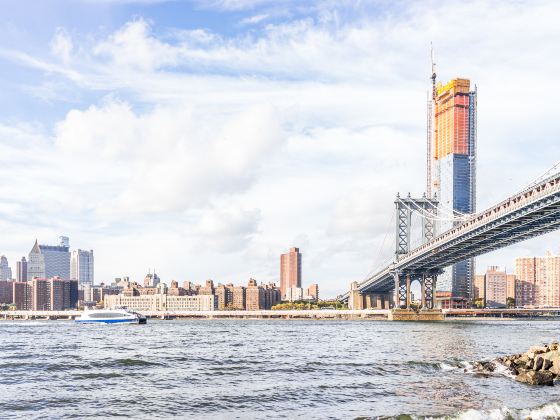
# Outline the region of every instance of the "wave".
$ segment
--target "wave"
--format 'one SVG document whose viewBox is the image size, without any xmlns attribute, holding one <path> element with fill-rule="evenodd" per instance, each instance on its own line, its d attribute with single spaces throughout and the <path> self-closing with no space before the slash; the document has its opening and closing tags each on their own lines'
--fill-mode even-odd
<svg viewBox="0 0 560 420">
<path fill-rule="evenodd" d="M 118 359 L 115 361 L 117 365 L 126 366 L 158 366 L 162 365 L 160 363 L 152 362 L 144 361 L 146 360 L 127 358 L 123 358 L 125 359 Z"/>
<path fill-rule="evenodd" d="M 458 360 L 448 360 L 441 362 L 435 362 L 413 361 L 407 361 L 406 364 L 410 366 L 417 367 L 421 369 L 434 371 L 435 370 L 447 371 L 458 370 L 470 370 L 474 367 L 470 362 Z"/>
<path fill-rule="evenodd" d="M 409 415 L 407 414 L 390 417 L 377 417 L 376 420 L 525 420 L 529 419 L 534 420 L 551 420 L 560 418 L 560 402 L 554 402 L 531 408 L 524 408 L 518 409 L 505 407 L 488 410 L 478 410 L 472 409 L 460 412 L 454 415 L 428 416 Z"/>
</svg>

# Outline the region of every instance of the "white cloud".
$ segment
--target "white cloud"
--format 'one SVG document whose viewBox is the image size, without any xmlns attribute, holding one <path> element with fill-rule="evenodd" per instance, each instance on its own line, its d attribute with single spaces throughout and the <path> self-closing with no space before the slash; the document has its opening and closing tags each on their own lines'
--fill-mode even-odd
<svg viewBox="0 0 560 420">
<path fill-rule="evenodd" d="M 425 106 L 429 67 L 428 45 L 433 40 L 440 77 L 469 76 L 479 86 L 479 208 L 487 206 L 537 176 L 555 161 L 560 152 L 556 137 L 559 128 L 555 113 L 559 48 L 560 30 L 554 19 L 558 6 L 555 2 L 495 2 L 491 14 L 486 3 L 445 2 L 439 5 L 408 4 L 401 10 L 347 20 L 325 3 L 319 16 L 266 25 L 259 33 L 248 29 L 231 37 L 202 28 L 172 30 L 171 37 L 159 37 L 148 19 L 135 18 L 108 36 L 88 38 L 87 42 L 72 41 L 62 29 L 56 32 L 51 45 L 61 64 L 13 50 L 0 50 L 2 57 L 44 71 L 57 82 L 98 96 L 110 95 L 103 100 L 71 109 L 50 128 L 6 124 L 0 127 L 0 152 L 11 164 L 0 168 L 0 175 L 14 181 L 0 186 L 0 194 L 6 198 L 0 212 L 13 218 L 2 226 L 7 238 L 15 238 L 17 229 L 30 237 L 71 232 L 103 250 L 97 271 L 106 277 L 155 265 L 168 277 L 203 279 L 216 274 L 243 282 L 252 274 L 264 280 L 277 278 L 279 252 L 304 241 L 305 281 L 317 281 L 328 295 L 343 291 L 351 280 L 360 280 L 386 253 L 378 251 L 385 240 L 396 192 L 420 194 L 424 188 Z M 256 2 L 214 2 L 220 10 L 251 10 Z M 545 245 L 527 241 L 522 252 L 540 252 Z M 511 260 L 512 250 L 488 258 Z M 204 249 L 204 256 L 192 250 L 198 245 Z M 547 236 L 548 245 L 559 237 Z"/>
<path fill-rule="evenodd" d="M 73 47 L 72 39 L 71 38 L 64 28 L 57 28 L 57 29 L 53 38 L 51 41 L 51 49 L 52 53 L 66 63 L 70 61 L 71 56 Z"/>
<path fill-rule="evenodd" d="M 263 14 L 259 14 L 248 17 L 241 20 L 240 23 L 243 25 L 253 25 L 261 22 L 269 18 L 270 17 L 268 14 L 264 13 Z"/>
</svg>

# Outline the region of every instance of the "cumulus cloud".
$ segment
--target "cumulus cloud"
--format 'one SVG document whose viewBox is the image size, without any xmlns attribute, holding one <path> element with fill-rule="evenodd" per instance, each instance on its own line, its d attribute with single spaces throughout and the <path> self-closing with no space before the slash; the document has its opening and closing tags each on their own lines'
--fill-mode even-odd
<svg viewBox="0 0 560 420">
<path fill-rule="evenodd" d="M 323 2 L 314 14 L 295 19 L 269 19 L 268 2 L 223 1 L 198 5 L 219 10 L 251 10 L 247 23 L 261 24 L 258 29 L 237 25 L 242 30 L 232 35 L 203 28 L 171 29 L 162 37 L 156 22 L 139 16 L 109 34 L 72 39 L 64 29 L 57 29 L 50 46 L 57 61 L 12 50 L 0 50 L 1 57 L 42 71 L 54 90 L 58 85 L 94 96 L 81 106 L 73 105 L 48 127 L 7 123 L 0 125 L 0 153 L 9 163 L 0 167 L 0 175 L 13 181 L 0 185 L 0 194 L 5 198 L 0 210 L 12 223 L 0 222 L 6 237 L 14 238 L 16 229 L 55 236 L 54 230 L 74 231 L 104 251 L 100 272 L 110 278 L 116 265 L 129 268 L 155 258 L 153 265 L 170 267 L 167 275 L 180 278 L 192 271 L 204 279 L 223 259 L 217 274 L 237 273 L 241 277 L 277 278 L 279 252 L 305 242 L 305 281 L 319 281 L 328 295 L 344 290 L 351 280 L 361 280 L 372 267 L 385 240 L 396 192 L 422 194 L 424 186 L 425 109 L 429 70 L 428 42 L 434 41 L 439 78 L 470 77 L 479 87 L 479 209 L 491 204 L 550 167 L 558 153 L 555 95 L 559 67 L 555 2 L 495 2 L 490 14 L 485 3 L 448 2 L 427 7 L 422 2 L 366 14 L 368 4 Z M 349 5 L 365 12 L 351 19 L 338 9 Z M 110 255 L 128 247 L 126 264 Z M 206 257 L 191 258 L 197 245 L 204 248 Z"/>
</svg>

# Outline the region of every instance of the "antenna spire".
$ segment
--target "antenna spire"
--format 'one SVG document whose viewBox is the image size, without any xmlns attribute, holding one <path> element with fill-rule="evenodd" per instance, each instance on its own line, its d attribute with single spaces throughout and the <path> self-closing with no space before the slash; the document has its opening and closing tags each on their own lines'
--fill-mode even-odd
<svg viewBox="0 0 560 420">
<path fill-rule="evenodd" d="M 430 51 L 431 65 L 432 93 L 432 99 L 436 99 L 437 94 L 436 85 L 436 62 L 435 64 L 434 59 L 433 46 L 431 41 L 430 44 Z"/>
</svg>

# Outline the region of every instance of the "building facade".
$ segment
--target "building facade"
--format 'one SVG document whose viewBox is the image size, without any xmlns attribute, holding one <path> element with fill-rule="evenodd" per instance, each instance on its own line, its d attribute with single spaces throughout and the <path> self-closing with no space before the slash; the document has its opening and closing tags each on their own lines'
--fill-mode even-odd
<svg viewBox="0 0 560 420">
<path fill-rule="evenodd" d="M 516 280 L 515 275 L 509 274 L 501 270 L 496 266 L 490 266 L 484 275 L 476 275 L 473 284 L 473 299 L 482 299 L 484 307 L 495 308 L 505 307 L 511 303 L 515 304 L 516 300 Z"/>
<path fill-rule="evenodd" d="M 548 306 L 556 307 L 560 306 L 560 257 L 548 252 L 542 257 L 525 257 L 517 258 L 515 263 L 516 269 L 516 276 L 519 282 L 516 288 L 522 293 L 520 301 L 520 305 L 534 305 L 543 307 Z"/>
<path fill-rule="evenodd" d="M 70 279 L 70 262 L 69 241 L 67 237 L 61 236 L 59 239 L 59 245 L 38 245 L 43 256 L 45 269 L 45 278 L 59 277 L 66 280 Z"/>
<path fill-rule="evenodd" d="M 16 262 L 16 281 L 20 282 L 23 281 L 27 281 L 28 278 L 27 273 L 27 261 L 25 257 L 22 257 L 21 260 Z"/>
<path fill-rule="evenodd" d="M 158 294 L 154 295 L 128 296 L 120 294 L 105 297 L 104 304 L 105 308 L 110 308 L 124 306 L 132 310 L 141 312 L 150 311 L 212 311 L 217 309 L 217 297 L 213 295 L 181 296 L 174 296 Z"/>
<path fill-rule="evenodd" d="M 6 256 L 2 255 L 0 258 L 0 281 L 3 281 L 12 280 L 12 271 L 10 267 L 9 266 L 8 261 Z"/>
<path fill-rule="evenodd" d="M 15 281 L 12 285 L 13 296 L 12 301 L 15 305 L 17 310 L 32 310 L 32 291 L 33 291 L 31 282 L 25 281 L 19 282 Z"/>
<path fill-rule="evenodd" d="M 281 295 L 283 299 L 285 298 L 287 289 L 293 287 L 301 287 L 302 283 L 302 255 L 299 251 L 299 248 L 293 247 L 288 251 L 290 252 L 281 255 L 280 262 L 280 285 Z"/>
<path fill-rule="evenodd" d="M 476 88 L 471 91 L 469 79 L 454 79 L 444 85 L 436 82 L 435 71 L 432 76 L 433 86 L 432 98 L 429 104 L 428 127 L 427 189 L 429 197 L 436 197 L 439 202 L 438 214 L 446 216 L 450 221 L 440 221 L 437 229 L 442 232 L 453 227 L 453 219 L 456 212 L 467 214 L 474 213 L 476 208 Z M 438 277 L 438 291 L 451 291 L 452 299 L 469 299 L 473 296 L 474 258 L 453 265 Z"/>
<path fill-rule="evenodd" d="M 78 282 L 75 280 L 66 280 L 59 277 L 54 277 L 49 279 L 44 279 L 34 278 L 29 282 L 31 285 L 31 309 L 37 311 L 75 309 L 78 302 Z"/>
<path fill-rule="evenodd" d="M 0 304 L 9 304 L 13 303 L 13 295 L 12 288 L 13 288 L 12 284 L 13 282 L 5 280 L 0 280 Z"/>
<path fill-rule="evenodd" d="M 250 311 L 257 310 L 262 310 L 266 309 L 265 304 L 265 292 L 264 288 L 258 285 L 256 280 L 250 279 L 247 286 L 246 291 L 246 310 Z"/>
<path fill-rule="evenodd" d="M 28 256 L 27 273 L 27 280 L 31 280 L 34 278 L 45 278 L 45 264 L 44 257 L 36 240 L 34 245 Z"/>
<path fill-rule="evenodd" d="M 85 286 L 85 285 L 94 286 L 94 259 L 93 250 L 83 250 L 80 249 L 72 251 L 71 255 L 70 278 L 78 281 L 79 284 Z"/>
</svg>

